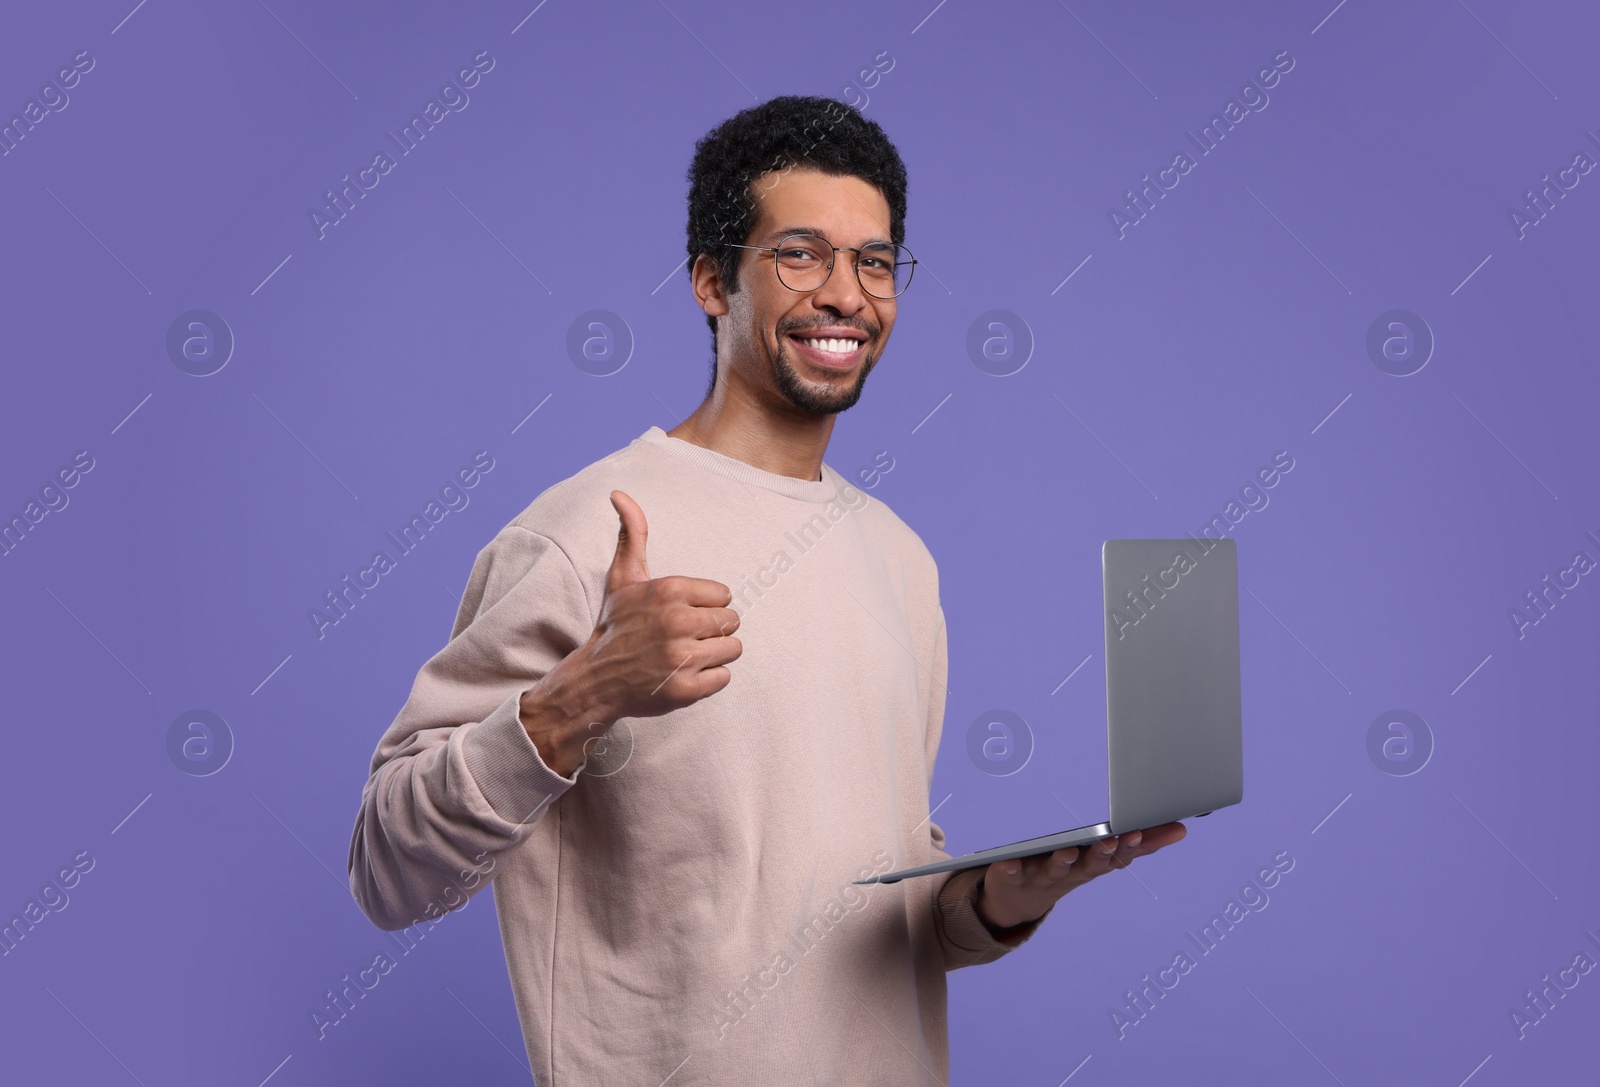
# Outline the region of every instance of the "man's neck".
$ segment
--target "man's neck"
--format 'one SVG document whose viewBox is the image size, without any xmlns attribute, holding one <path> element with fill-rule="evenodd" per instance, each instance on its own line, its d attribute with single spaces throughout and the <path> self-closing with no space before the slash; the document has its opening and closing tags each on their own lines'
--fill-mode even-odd
<svg viewBox="0 0 1600 1087">
<path fill-rule="evenodd" d="M 820 466 L 833 428 L 835 415 L 778 414 L 739 395 L 728 396 L 720 384 L 714 394 L 681 423 L 667 431 L 669 435 L 712 450 L 768 472 L 809 481 L 821 480 Z"/>
</svg>

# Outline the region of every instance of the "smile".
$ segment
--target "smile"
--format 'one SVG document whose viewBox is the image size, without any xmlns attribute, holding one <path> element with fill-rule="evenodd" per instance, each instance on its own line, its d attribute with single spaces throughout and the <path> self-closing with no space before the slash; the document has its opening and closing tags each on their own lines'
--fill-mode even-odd
<svg viewBox="0 0 1600 1087">
<path fill-rule="evenodd" d="M 803 338 L 791 335 L 789 338 L 809 360 L 824 368 L 841 370 L 853 367 L 864 353 L 865 341 L 834 338 Z"/>
</svg>

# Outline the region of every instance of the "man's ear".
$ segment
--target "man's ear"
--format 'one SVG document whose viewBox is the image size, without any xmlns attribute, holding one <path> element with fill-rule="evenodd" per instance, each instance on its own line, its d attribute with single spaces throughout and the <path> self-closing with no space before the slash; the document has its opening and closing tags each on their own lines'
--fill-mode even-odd
<svg viewBox="0 0 1600 1087">
<path fill-rule="evenodd" d="M 701 253 L 696 257 L 691 273 L 692 288 L 698 304 L 711 317 L 727 316 L 730 308 L 717 262 L 707 254 Z"/>
</svg>

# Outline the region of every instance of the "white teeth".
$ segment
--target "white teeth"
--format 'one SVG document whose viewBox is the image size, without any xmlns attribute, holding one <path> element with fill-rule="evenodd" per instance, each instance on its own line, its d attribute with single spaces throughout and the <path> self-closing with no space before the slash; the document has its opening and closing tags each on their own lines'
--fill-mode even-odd
<svg viewBox="0 0 1600 1087">
<path fill-rule="evenodd" d="M 855 351 L 859 345 L 857 341 L 846 339 L 823 339 L 809 338 L 801 341 L 814 349 L 840 355 L 847 355 Z"/>
</svg>

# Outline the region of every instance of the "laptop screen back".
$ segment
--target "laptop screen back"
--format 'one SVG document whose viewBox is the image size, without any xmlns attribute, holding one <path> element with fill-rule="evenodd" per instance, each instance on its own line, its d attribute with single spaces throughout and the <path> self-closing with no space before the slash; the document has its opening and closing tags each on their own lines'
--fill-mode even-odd
<svg viewBox="0 0 1600 1087">
<path fill-rule="evenodd" d="M 1108 724 L 1110 822 L 1115 834 L 1186 818 L 1240 802 L 1243 782 L 1236 550 L 1233 539 L 1108 540 L 1102 545 Z"/>
</svg>

